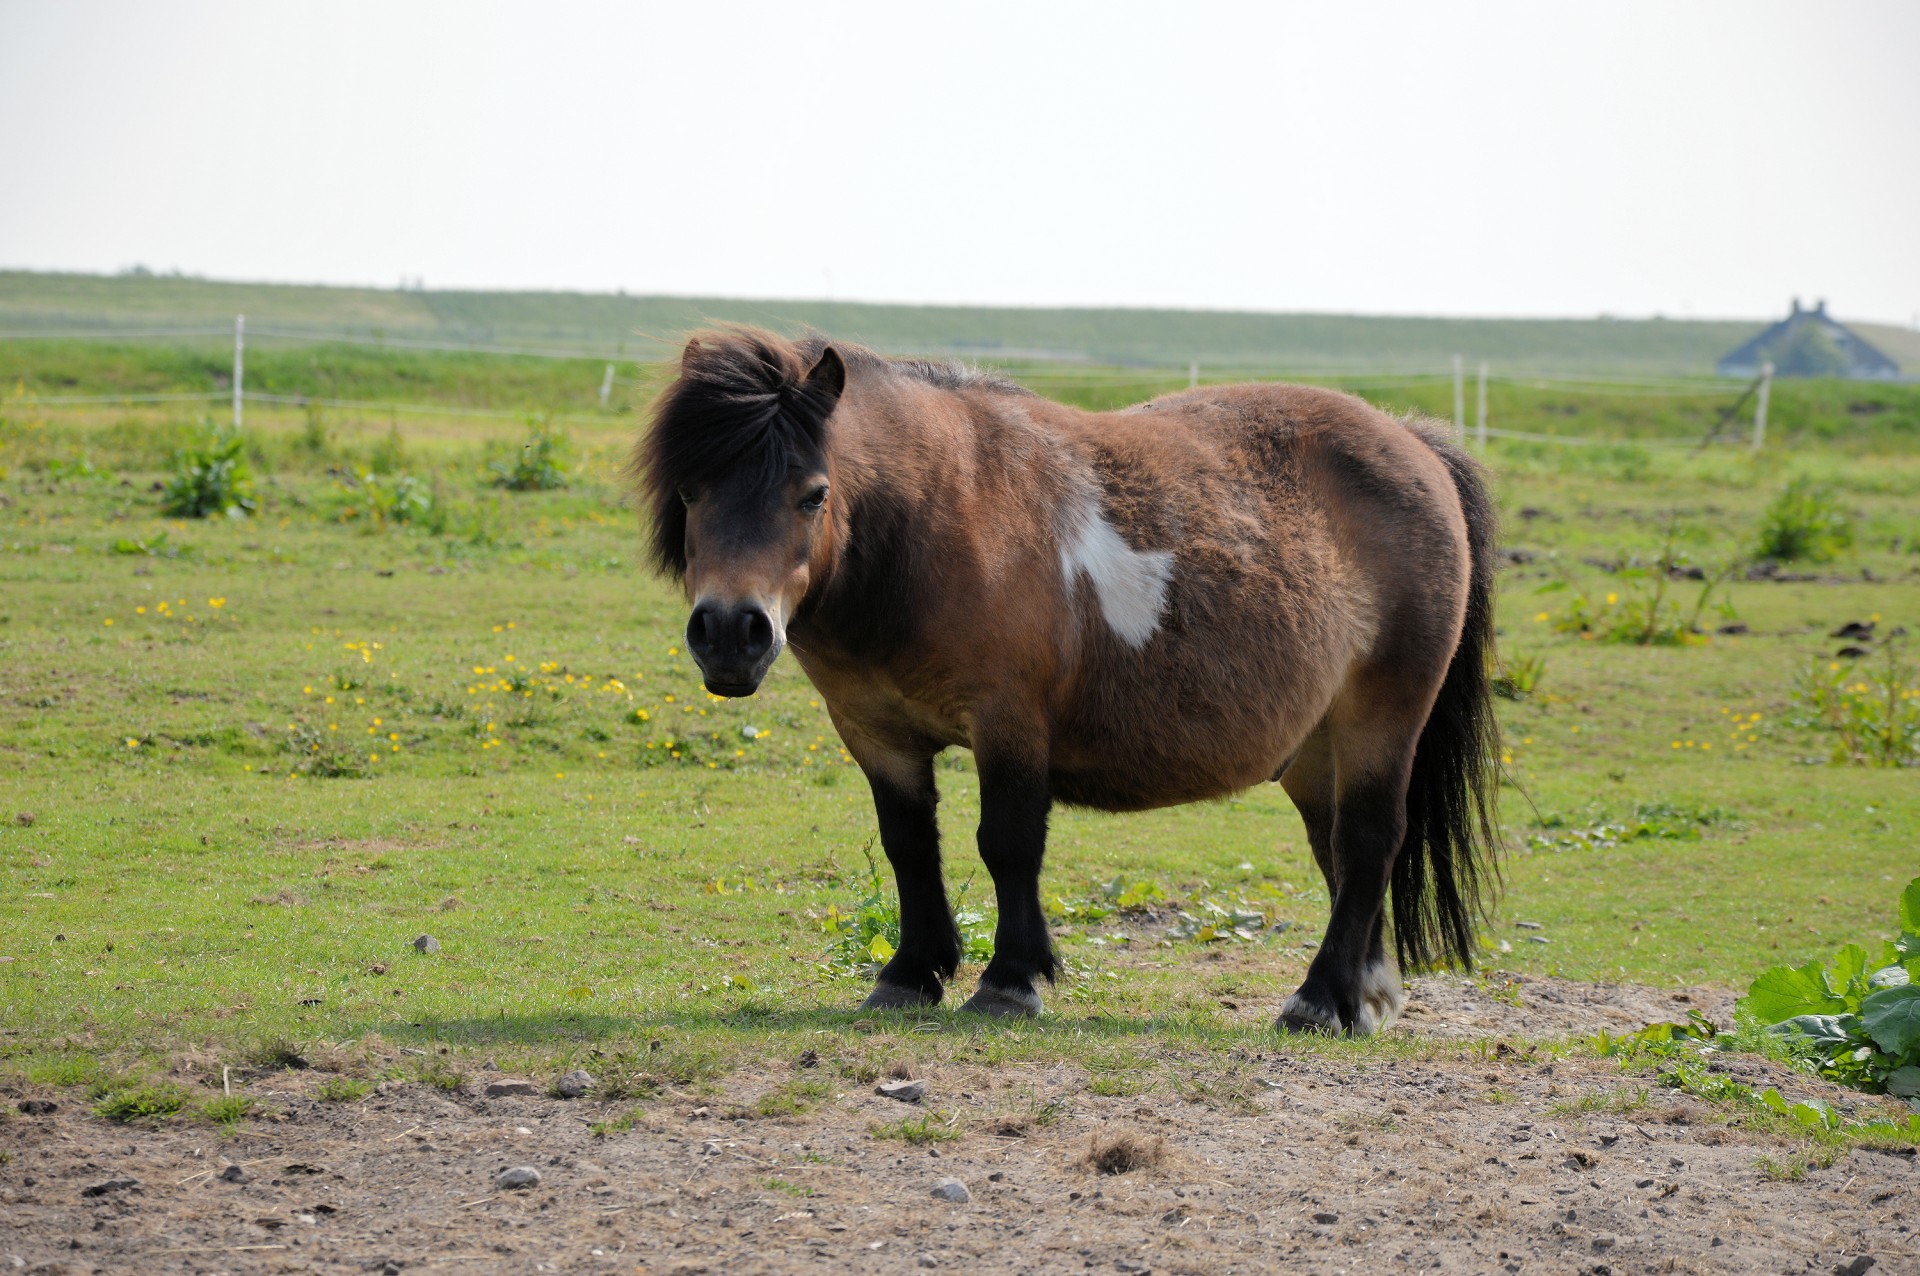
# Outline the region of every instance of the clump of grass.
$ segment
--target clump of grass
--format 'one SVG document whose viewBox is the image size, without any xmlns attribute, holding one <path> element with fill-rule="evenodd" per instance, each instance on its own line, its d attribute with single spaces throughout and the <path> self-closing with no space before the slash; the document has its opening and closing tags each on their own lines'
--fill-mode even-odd
<svg viewBox="0 0 1920 1276">
<path fill-rule="evenodd" d="M 439 1059 L 433 1059 L 421 1065 L 414 1074 L 417 1081 L 448 1093 L 458 1092 L 466 1085 L 468 1078 L 464 1072 Z"/>
<path fill-rule="evenodd" d="M 1755 552 L 1762 559 L 1785 562 L 1804 560 L 1817 563 L 1830 561 L 1852 546 L 1854 537 L 1850 519 L 1829 491 L 1801 475 L 1787 484 L 1764 512 Z"/>
<path fill-rule="evenodd" d="M 1085 1161 L 1088 1166 L 1103 1175 L 1117 1175 L 1157 1167 L 1165 1156 L 1165 1140 L 1159 1136 L 1146 1136 L 1130 1130 L 1110 1131 L 1091 1135 Z"/>
<path fill-rule="evenodd" d="M 1149 1083 L 1139 1076 L 1116 1072 L 1110 1073 L 1103 1072 L 1093 1076 L 1087 1085 L 1090 1094 L 1107 1097 L 1127 1097 L 1142 1093 L 1149 1088 Z"/>
<path fill-rule="evenodd" d="M 184 1088 L 172 1083 L 162 1082 L 119 1086 L 96 1085 L 94 1113 L 102 1118 L 122 1123 L 150 1120 L 161 1120 L 178 1114 L 190 1105 L 192 1097 Z"/>
<path fill-rule="evenodd" d="M 929 1111 L 916 1117 L 903 1118 L 892 1122 L 872 1125 L 869 1129 L 870 1136 L 877 1140 L 899 1140 L 915 1147 L 958 1140 L 961 1136 L 957 1118 L 950 1114 Z"/>
<path fill-rule="evenodd" d="M 175 517 L 202 518 L 217 515 L 244 517 L 257 509 L 250 468 L 246 459 L 244 439 L 236 429 L 208 424 L 198 437 L 174 454 L 171 477 L 162 494 L 162 511 Z"/>
<path fill-rule="evenodd" d="M 1825 661 L 1815 656 L 1797 677 L 1791 695 L 1798 707 L 1790 722 L 1834 734 L 1831 759 L 1835 764 L 1895 767 L 1920 765 L 1920 673 L 1896 643 L 1891 641 L 1883 646 L 1878 668 L 1864 668 L 1852 662 Z"/>
<path fill-rule="evenodd" d="M 362 1079 L 336 1074 L 326 1078 L 316 1090 L 316 1097 L 323 1102 L 349 1103 L 358 1101 L 366 1096 L 373 1088 L 372 1083 Z"/>
<path fill-rule="evenodd" d="M 241 1095 L 225 1095 L 201 1104 L 200 1115 L 212 1123 L 231 1129 L 251 1114 L 255 1106 L 255 1101 L 252 1097 Z"/>
<path fill-rule="evenodd" d="M 754 1114 L 764 1118 L 773 1118 L 799 1115 L 809 1110 L 832 1093 L 832 1085 L 818 1078 L 804 1078 L 788 1082 L 762 1095 L 753 1108 Z"/>
<path fill-rule="evenodd" d="M 299 1045 L 287 1039 L 280 1038 L 257 1042 L 247 1050 L 244 1056 L 248 1063 L 259 1068 L 279 1070 L 304 1070 L 312 1066 Z"/>
<path fill-rule="evenodd" d="M 589 1133 L 597 1138 L 606 1138 L 616 1134 L 628 1132 L 636 1125 L 645 1112 L 645 1108 L 634 1106 L 620 1116 L 603 1121 L 594 1122 L 589 1125 Z"/>
</svg>

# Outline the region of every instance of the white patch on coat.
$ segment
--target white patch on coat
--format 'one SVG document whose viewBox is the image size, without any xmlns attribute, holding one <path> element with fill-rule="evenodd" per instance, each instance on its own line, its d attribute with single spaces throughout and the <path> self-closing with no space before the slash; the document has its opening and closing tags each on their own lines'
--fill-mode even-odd
<svg viewBox="0 0 1920 1276">
<path fill-rule="evenodd" d="M 1062 577 L 1069 587 L 1083 573 L 1092 583 L 1104 620 L 1121 640 L 1136 649 L 1144 646 L 1158 630 L 1173 569 L 1173 554 L 1168 551 L 1138 551 L 1131 549 L 1104 516 L 1097 501 L 1086 493 L 1065 504 L 1059 532 Z"/>
</svg>

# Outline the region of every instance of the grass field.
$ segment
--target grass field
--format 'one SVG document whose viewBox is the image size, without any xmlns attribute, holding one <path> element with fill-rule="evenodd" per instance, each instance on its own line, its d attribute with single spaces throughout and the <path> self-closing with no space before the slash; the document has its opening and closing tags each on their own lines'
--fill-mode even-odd
<svg viewBox="0 0 1920 1276">
<path fill-rule="evenodd" d="M 804 326 L 894 352 L 942 352 L 1002 360 L 1040 352 L 1057 359 L 1183 367 L 1190 358 L 1220 368 L 1444 368 L 1454 355 L 1491 360 L 1497 372 L 1540 371 L 1627 374 L 1710 374 L 1717 358 L 1745 342 L 1765 325 L 1756 320 L 1588 319 L 1471 319 L 1188 311 L 883 305 L 844 301 L 653 297 L 600 294 L 373 289 L 236 283 L 145 275 L 99 276 L 0 271 L 0 330 L 119 329 L 180 325 L 230 329 L 235 313 L 245 313 L 251 325 L 372 337 L 587 349 L 610 356 L 656 357 L 669 351 L 675 334 L 708 321 L 748 322 L 790 331 Z M 1869 323 L 1859 330 L 1905 367 L 1920 366 L 1920 332 Z"/>
<path fill-rule="evenodd" d="M 847 1033 L 866 978 L 839 921 L 872 893 L 873 818 L 865 787 L 790 661 L 747 702 L 708 698 L 678 643 L 685 607 L 642 569 L 633 521 L 611 476 L 633 430 L 630 412 L 596 413 L 593 366 L 440 354 L 265 354 L 256 375 L 291 392 L 577 412 L 568 488 L 510 493 L 487 485 L 488 465 L 518 448 L 520 421 L 248 408 L 261 509 L 245 519 L 163 519 L 154 489 L 194 422 L 171 408 L 36 406 L 30 393 L 0 399 L 0 1068 L 70 1083 L 185 1049 L 385 1040 L 555 1066 L 582 1051 L 635 1049 L 661 1037 L 726 1060 Z M 1496 418 L 1513 427 L 1640 438 L 1602 449 L 1497 443 L 1490 457 L 1507 526 L 1499 626 L 1510 668 L 1539 662 L 1531 694 L 1501 704 L 1509 752 L 1507 888 L 1485 954 L 1490 969 L 1669 985 L 1741 985 L 1761 969 L 1886 935 L 1897 890 L 1920 867 L 1915 768 L 1831 764 L 1833 732 L 1797 724 L 1796 678 L 1834 663 L 1841 623 L 1875 622 L 1859 678 L 1888 665 L 1887 632 L 1920 621 L 1920 390 L 1816 384 L 1778 387 L 1774 441 L 1764 453 L 1655 447 L 1697 436 L 1728 396 L 1641 400 L 1567 388 L 1505 387 Z M 970 1030 L 966 1039 L 1010 1055 L 1120 1058 L 1171 1040 L 1221 1052 L 1260 1042 L 1323 925 L 1327 902 L 1284 794 L 1268 786 L 1234 800 L 1142 815 L 1058 814 L 1046 881 L 1068 970 L 1041 1026 Z M 0 344 L 5 385 L 76 393 L 190 384 L 215 369 L 191 351 Z M 1747 579 L 1767 505 L 1802 474 L 1825 486 L 1852 522 L 1854 543 L 1832 561 Z M 1568 631 L 1577 610 L 1603 630 L 1658 590 L 1692 609 L 1695 569 L 1730 576 L 1698 617 L 1703 636 L 1643 647 Z M 943 763 L 949 870 L 978 936 L 991 934 L 991 896 L 970 846 L 977 790 L 964 754 Z M 373 513 L 404 473 L 432 495 L 437 518 Z M 1443 407 L 1451 387 L 1402 382 L 1367 392 L 1394 406 Z M 1171 385 L 1111 378 L 1055 389 L 1094 404 Z"/>
</svg>

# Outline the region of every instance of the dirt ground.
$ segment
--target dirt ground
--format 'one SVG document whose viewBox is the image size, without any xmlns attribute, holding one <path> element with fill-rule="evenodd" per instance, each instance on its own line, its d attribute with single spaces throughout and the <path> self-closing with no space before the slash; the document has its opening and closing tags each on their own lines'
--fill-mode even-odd
<svg viewBox="0 0 1920 1276">
<path fill-rule="evenodd" d="M 634 1105 L 478 1094 L 390 1084 L 357 1104 L 316 1102 L 314 1073 L 277 1073 L 254 1090 L 282 1114 L 228 1138 L 206 1125 L 114 1126 L 63 1094 L 56 1112 L 0 1120 L 0 1272 L 900 1272 L 908 1270 L 1217 1273 L 1246 1272 L 1920 1272 L 1920 1167 L 1912 1156 L 1856 1151 L 1793 1182 L 1760 1171 L 1760 1157 L 1792 1162 L 1791 1144 L 1727 1126 L 1694 1101 L 1656 1088 L 1646 1105 L 1580 1112 L 1579 1098 L 1640 1088 L 1616 1064 L 1488 1047 L 1445 1062 L 1345 1064 L 1303 1055 L 1249 1053 L 1225 1082 L 1217 1062 L 1183 1094 L 1095 1095 L 1078 1067 L 929 1067 L 925 1099 L 913 1107 L 817 1065 L 835 1092 L 810 1112 L 746 1116 L 761 1096 L 807 1070 L 803 1060 L 771 1060 L 718 1082 L 719 1093 L 652 1101 L 631 1130 L 598 1138 L 587 1128 Z M 1730 996 L 1688 1000 L 1647 990 L 1528 979 L 1501 993 L 1455 977 L 1420 980 L 1403 1031 L 1439 1036 L 1533 1038 L 1633 1028 L 1695 1008 L 1725 1022 Z M 1744 1083 L 1847 1104 L 1859 1098 L 1744 1056 L 1730 1064 Z M 961 1132 L 953 1141 L 921 1146 L 871 1136 L 872 1127 L 925 1113 Z M 539 1170 L 537 1187 L 503 1190 L 497 1176 L 520 1165 Z M 1088 1162 L 1095 1144 L 1129 1170 L 1103 1174 Z M 965 1186 L 957 1202 L 933 1195 L 950 1178 Z"/>
</svg>

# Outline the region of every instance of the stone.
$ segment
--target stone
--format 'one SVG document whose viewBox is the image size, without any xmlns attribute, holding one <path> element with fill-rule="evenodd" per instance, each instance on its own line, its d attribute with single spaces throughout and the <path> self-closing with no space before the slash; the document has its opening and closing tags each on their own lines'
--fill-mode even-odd
<svg viewBox="0 0 1920 1276">
<path fill-rule="evenodd" d="M 17 1103 L 17 1110 L 25 1115 L 34 1116 L 53 1115 L 58 1109 L 58 1104 L 52 1101 L 37 1099 L 27 1099 Z"/>
<path fill-rule="evenodd" d="M 1312 1214 L 1312 1219 L 1315 1223 L 1326 1225 L 1337 1223 L 1340 1217 L 1336 1212 L 1323 1211 Z"/>
<path fill-rule="evenodd" d="M 538 1186 L 542 1180 L 541 1172 L 533 1166 L 518 1166 L 503 1170 L 496 1179 L 496 1187 L 502 1190 L 525 1190 Z"/>
<path fill-rule="evenodd" d="M 938 1259 L 930 1252 L 922 1252 L 916 1255 L 916 1267 L 930 1269 L 939 1267 Z"/>
<path fill-rule="evenodd" d="M 243 1166 L 233 1164 L 225 1167 L 218 1176 L 220 1180 L 232 1183 L 241 1183 L 247 1181 L 249 1176 Z"/>
<path fill-rule="evenodd" d="M 501 1078 L 486 1085 L 484 1092 L 487 1097 L 508 1097 L 513 1096 L 528 1097 L 539 1096 L 540 1088 L 531 1081 L 517 1078 Z"/>
<path fill-rule="evenodd" d="M 919 1080 L 896 1080 L 881 1083 L 874 1088 L 876 1093 L 884 1097 L 907 1103 L 918 1103 L 925 1096 L 927 1089 L 926 1082 Z"/>
<path fill-rule="evenodd" d="M 582 1097 L 594 1088 L 596 1081 L 592 1074 L 583 1069 L 575 1069 L 560 1076 L 555 1083 L 555 1091 L 561 1098 L 574 1099 Z"/>
<path fill-rule="evenodd" d="M 413 941 L 413 945 L 420 953 L 427 954 L 439 952 L 441 948 L 439 941 L 429 934 L 421 934 Z"/>
<path fill-rule="evenodd" d="M 930 1193 L 934 1198 L 953 1203 L 968 1203 L 971 1199 L 971 1193 L 964 1183 L 954 1178 L 947 1178 L 939 1181 Z"/>
<path fill-rule="evenodd" d="M 140 1181 L 134 1178 L 123 1179 L 113 1179 L 82 1189 L 80 1195 L 84 1198 L 96 1198 L 116 1192 L 138 1189 Z"/>
</svg>

